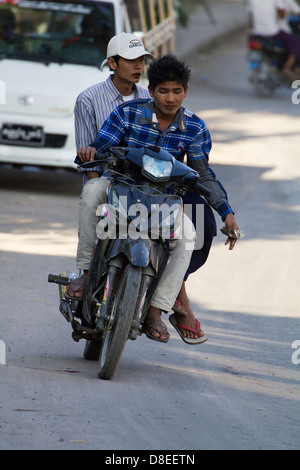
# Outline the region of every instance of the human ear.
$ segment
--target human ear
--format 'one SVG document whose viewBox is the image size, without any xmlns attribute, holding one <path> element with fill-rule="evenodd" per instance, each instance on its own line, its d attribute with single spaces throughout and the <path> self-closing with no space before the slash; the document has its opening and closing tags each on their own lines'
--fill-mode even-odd
<svg viewBox="0 0 300 470">
<path fill-rule="evenodd" d="M 151 97 L 154 97 L 154 91 L 150 86 L 149 84 L 148 89 L 149 93 Z"/>
<path fill-rule="evenodd" d="M 115 69 L 116 71 L 117 65 L 117 64 L 113 58 L 114 57 L 109 57 L 107 62 L 110 69 L 114 71 Z"/>
</svg>

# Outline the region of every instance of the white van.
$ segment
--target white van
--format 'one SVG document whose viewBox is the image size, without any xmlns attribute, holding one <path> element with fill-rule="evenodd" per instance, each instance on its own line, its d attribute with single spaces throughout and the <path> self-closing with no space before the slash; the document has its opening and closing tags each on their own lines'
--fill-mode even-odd
<svg viewBox="0 0 300 470">
<path fill-rule="evenodd" d="M 74 159 L 76 154 L 74 132 L 74 104 L 79 93 L 89 86 L 105 80 L 109 74 L 108 68 L 100 71 L 99 66 L 106 56 L 107 43 L 111 37 L 124 31 L 128 33 L 132 30 L 125 5 L 121 0 L 61 0 L 49 1 L 27 0 L 0 0 L 0 161 L 15 164 L 75 168 Z"/>
</svg>

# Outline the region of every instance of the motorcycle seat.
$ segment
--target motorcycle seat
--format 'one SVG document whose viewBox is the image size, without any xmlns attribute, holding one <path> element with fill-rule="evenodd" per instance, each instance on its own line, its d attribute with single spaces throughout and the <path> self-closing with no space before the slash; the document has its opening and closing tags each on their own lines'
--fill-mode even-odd
<svg viewBox="0 0 300 470">
<path fill-rule="evenodd" d="M 248 42 L 250 49 L 257 49 L 262 48 L 268 51 L 270 51 L 278 53 L 286 53 L 286 50 L 280 40 L 269 37 L 267 37 L 259 35 L 251 34 L 248 39 Z M 260 46 L 262 47 L 258 47 L 258 43 Z"/>
</svg>

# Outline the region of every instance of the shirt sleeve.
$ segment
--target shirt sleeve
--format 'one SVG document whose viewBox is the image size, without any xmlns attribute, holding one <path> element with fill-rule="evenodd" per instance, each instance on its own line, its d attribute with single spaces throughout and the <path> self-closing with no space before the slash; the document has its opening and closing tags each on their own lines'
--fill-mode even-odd
<svg viewBox="0 0 300 470">
<path fill-rule="evenodd" d="M 229 213 L 233 213 L 233 211 L 229 204 L 226 191 L 222 185 L 217 179 L 208 162 L 209 158 L 209 153 L 211 149 L 211 139 L 210 134 L 205 124 L 202 122 L 200 129 L 196 135 L 193 142 L 189 147 L 187 153 L 187 164 L 199 173 L 199 183 L 208 189 L 212 194 L 206 199 L 212 207 L 218 212 L 224 222 L 226 217 Z"/>
<path fill-rule="evenodd" d="M 276 7 L 282 9 L 286 10 L 284 9 L 286 9 L 286 5 L 284 0 L 276 0 L 275 3 Z"/>
<path fill-rule="evenodd" d="M 110 115 L 104 123 L 100 130 L 98 132 L 96 136 L 88 146 L 92 147 L 96 149 L 98 153 L 104 153 L 108 151 L 111 146 L 117 146 L 121 144 L 123 140 L 125 133 L 125 126 L 123 112 L 118 106 Z M 101 174 L 103 170 L 102 165 L 88 169 L 79 168 L 79 172 L 95 171 Z M 75 163 L 80 165 L 80 160 L 76 156 Z"/>
<path fill-rule="evenodd" d="M 117 107 L 110 115 L 104 123 L 102 127 L 99 131 L 96 137 L 90 144 L 90 146 L 96 148 L 97 152 L 104 152 L 108 151 L 111 146 L 116 146 L 120 144 L 123 140 L 125 133 L 125 127 L 124 116 L 122 111 L 120 107 Z"/>
<path fill-rule="evenodd" d="M 289 0 L 287 3 L 287 9 L 289 13 L 296 14 L 300 14 L 300 5 L 294 0 Z"/>
<path fill-rule="evenodd" d="M 75 135 L 76 151 L 80 148 L 88 146 L 90 142 L 94 139 L 95 135 L 97 135 L 97 128 L 96 121 L 92 105 L 90 108 L 83 102 L 79 99 L 77 99 L 74 109 L 75 129 Z"/>
</svg>

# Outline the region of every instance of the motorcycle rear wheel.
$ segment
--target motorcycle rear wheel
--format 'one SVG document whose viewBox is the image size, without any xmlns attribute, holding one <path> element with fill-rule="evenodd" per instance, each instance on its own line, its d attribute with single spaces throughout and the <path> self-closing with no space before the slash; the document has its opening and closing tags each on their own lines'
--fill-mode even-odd
<svg viewBox="0 0 300 470">
<path fill-rule="evenodd" d="M 114 296 L 111 309 L 110 318 L 107 322 L 104 332 L 98 367 L 98 377 L 101 379 L 111 379 L 113 376 L 119 364 L 132 324 L 139 293 L 142 275 L 142 271 L 140 267 L 135 267 L 129 263 L 124 270 Z"/>
<path fill-rule="evenodd" d="M 252 76 L 253 85 L 256 93 L 259 97 L 263 97 L 267 98 L 272 96 L 276 88 L 273 78 L 274 72 L 270 63 L 266 60 L 262 60 Z"/>
<path fill-rule="evenodd" d="M 84 351 L 83 355 L 86 360 L 97 361 L 99 360 L 102 345 L 102 341 L 100 340 L 86 340 Z"/>
</svg>

